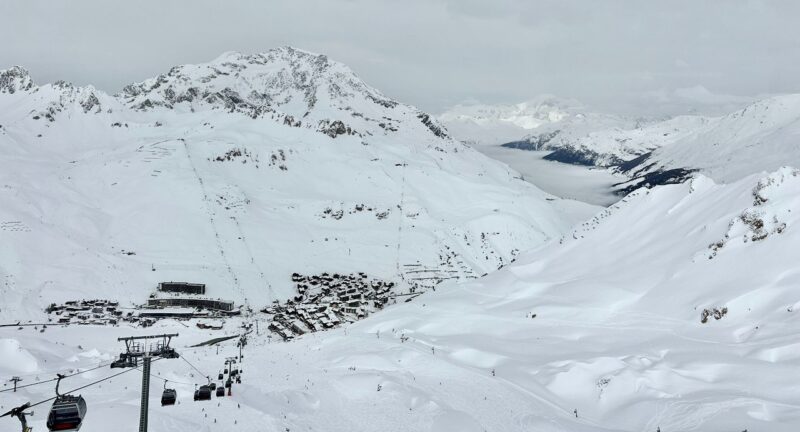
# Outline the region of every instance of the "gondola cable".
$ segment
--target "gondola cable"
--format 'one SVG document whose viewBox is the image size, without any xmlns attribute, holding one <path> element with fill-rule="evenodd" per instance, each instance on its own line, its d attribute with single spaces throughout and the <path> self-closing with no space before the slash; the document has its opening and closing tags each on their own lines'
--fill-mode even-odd
<svg viewBox="0 0 800 432">
<path fill-rule="evenodd" d="M 65 394 L 61 394 L 58 389 L 61 380 L 67 376 L 59 374 L 56 389 L 56 396 L 34 403 L 27 403 L 8 412 L 1 416 L 4 417 L 9 415 L 19 418 L 22 423 L 23 430 L 28 430 L 24 410 L 55 400 L 53 407 L 51 407 L 47 422 L 48 430 L 55 430 L 76 430 L 80 429 L 81 424 L 86 411 L 86 404 L 81 396 L 72 396 L 71 393 L 87 388 L 131 371 L 135 369 L 127 369 L 123 371 L 70 390 Z"/>
<path fill-rule="evenodd" d="M 64 370 L 65 369 L 58 369 L 60 370 L 40 371 L 34 373 L 26 374 L 18 374 L 13 376 L 24 378 L 29 377 L 33 377 L 45 375 L 56 374 Z M 102 362 L 97 366 L 105 366 L 109 365 L 112 361 L 108 361 Z M 66 370 L 72 371 L 81 368 L 72 368 Z M 69 374 L 64 374 L 67 375 Z"/>
<path fill-rule="evenodd" d="M 111 363 L 109 362 L 107 363 L 103 363 L 95 367 L 80 371 L 70 374 L 63 374 L 63 377 L 70 377 L 85 373 L 91 371 L 106 367 Z M 56 381 L 58 380 L 58 377 L 54 378 L 29 384 L 18 386 L 15 388 L 18 390 L 24 388 Z M 0 390 L 0 393 L 14 391 L 13 387 L 8 389 Z"/>
<path fill-rule="evenodd" d="M 89 387 L 118 376 L 135 370 L 136 369 L 126 369 L 126 370 L 104 378 L 74 389 L 69 390 L 67 393 L 72 393 Z M 41 404 L 54 400 L 57 396 L 49 398 L 32 404 L 28 407 L 34 407 Z"/>
<path fill-rule="evenodd" d="M 194 385 L 200 385 L 196 383 L 191 383 L 183 382 L 165 378 L 155 375 L 151 372 L 150 375 L 153 379 L 154 378 L 164 381 L 166 383 L 170 383 L 193 386 Z M 144 372 L 139 368 L 135 368 L 141 371 L 139 372 Z"/>
<path fill-rule="evenodd" d="M 187 360 L 186 360 L 185 356 L 181 355 L 180 358 L 183 360 L 193 368 L 199 373 L 203 376 L 209 380 L 210 380 L 210 375 L 205 374 L 199 369 Z"/>
</svg>

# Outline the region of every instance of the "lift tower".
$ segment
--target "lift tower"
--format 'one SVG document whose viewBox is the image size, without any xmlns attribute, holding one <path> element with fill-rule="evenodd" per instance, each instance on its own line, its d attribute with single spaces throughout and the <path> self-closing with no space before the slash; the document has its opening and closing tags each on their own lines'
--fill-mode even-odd
<svg viewBox="0 0 800 432">
<path fill-rule="evenodd" d="M 18 391 L 17 390 L 17 383 L 23 380 L 19 377 L 17 376 L 13 376 L 9 381 L 13 382 L 14 388 L 14 392 Z"/>
<path fill-rule="evenodd" d="M 153 357 L 172 359 L 180 357 L 174 349 L 169 346 L 172 338 L 178 336 L 177 332 L 174 334 L 167 334 L 118 338 L 118 341 L 124 342 L 126 347 L 125 352 L 120 354 L 120 359 L 112 364 L 112 367 L 135 367 L 138 363 L 138 359 L 142 359 L 142 390 L 140 410 L 139 428 L 139 432 L 147 432 L 148 420 L 150 376 L 150 369 L 151 361 Z"/>
</svg>

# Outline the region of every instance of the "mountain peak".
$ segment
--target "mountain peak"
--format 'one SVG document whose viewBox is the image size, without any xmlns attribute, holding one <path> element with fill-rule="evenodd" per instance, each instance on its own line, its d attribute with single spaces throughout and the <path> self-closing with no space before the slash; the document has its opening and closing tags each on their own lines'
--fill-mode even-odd
<svg viewBox="0 0 800 432">
<path fill-rule="evenodd" d="M 175 66 L 165 74 L 125 87 L 119 97 L 131 108 L 145 111 L 158 108 L 194 110 L 207 108 L 241 112 L 254 118 L 273 113 L 295 119 L 311 117 L 315 121 L 337 117 L 336 112 L 345 111 L 380 119 L 388 108 L 393 108 L 398 104 L 366 84 L 349 68 L 322 55 L 287 46 L 273 49 L 262 53 L 246 54 L 234 51 L 225 52 L 210 62 Z M 318 110 L 329 111 L 323 114 Z"/>
<path fill-rule="evenodd" d="M 110 110 L 134 111 L 142 113 L 169 110 L 182 114 L 208 115 L 214 111 L 246 116 L 255 119 L 270 119 L 282 125 L 314 130 L 334 138 L 341 135 L 360 137 L 398 133 L 401 122 L 411 128 L 422 128 L 438 138 L 449 138 L 445 129 L 432 117 L 411 106 L 396 102 L 362 81 L 349 67 L 326 56 L 287 46 L 260 53 L 249 54 L 233 51 L 224 52 L 209 62 L 174 66 L 165 73 L 128 86 L 112 97 L 90 87 L 77 87 L 61 81 L 37 89 L 44 91 L 31 103 L 35 105 L 31 118 L 54 121 L 57 113 L 69 108 L 77 101 L 84 113 L 98 113 Z M 13 68 L 3 72 L 0 89 L 7 94 L 34 87 L 32 82 L 23 68 Z"/>
<path fill-rule="evenodd" d="M 18 91 L 24 91 L 29 90 L 34 87 L 34 83 L 27 70 L 19 66 L 13 66 L 4 70 L 0 70 L 0 93 L 7 93 L 12 94 Z"/>
<path fill-rule="evenodd" d="M 346 68 L 343 64 L 331 61 L 326 55 L 316 53 L 300 49 L 290 46 L 282 46 L 262 52 L 249 54 L 236 51 L 227 51 L 222 53 L 214 59 L 206 63 L 198 63 L 197 67 L 204 64 L 222 66 L 229 64 L 241 64 L 250 67 L 256 67 L 280 60 L 296 63 L 303 62 L 316 65 L 319 67 L 328 67 L 334 65 Z"/>
</svg>

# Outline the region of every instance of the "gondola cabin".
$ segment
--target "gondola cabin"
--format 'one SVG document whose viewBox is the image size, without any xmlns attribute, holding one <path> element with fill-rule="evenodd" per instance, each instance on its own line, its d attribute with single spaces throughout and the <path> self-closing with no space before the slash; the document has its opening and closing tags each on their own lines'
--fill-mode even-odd
<svg viewBox="0 0 800 432">
<path fill-rule="evenodd" d="M 211 398 L 211 392 L 210 388 L 206 385 L 202 385 L 197 391 L 196 396 L 196 400 L 200 400 L 201 401 L 206 400 L 210 400 Z"/>
<path fill-rule="evenodd" d="M 80 430 L 87 408 L 86 402 L 82 396 L 63 395 L 59 395 L 54 402 L 49 413 L 46 425 L 49 431 L 71 432 Z"/>
<path fill-rule="evenodd" d="M 176 403 L 177 395 L 176 390 L 172 389 L 164 389 L 162 394 L 161 401 L 162 406 L 174 405 Z"/>
<path fill-rule="evenodd" d="M 224 387 L 221 386 L 216 389 L 216 397 L 224 397 L 225 395 L 225 391 Z"/>
</svg>

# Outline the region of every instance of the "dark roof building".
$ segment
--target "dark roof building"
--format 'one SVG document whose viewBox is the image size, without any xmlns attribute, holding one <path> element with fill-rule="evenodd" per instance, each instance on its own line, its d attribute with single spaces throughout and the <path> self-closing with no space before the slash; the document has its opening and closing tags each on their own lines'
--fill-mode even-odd
<svg viewBox="0 0 800 432">
<path fill-rule="evenodd" d="M 192 283 L 186 282 L 161 282 L 158 286 L 158 290 L 164 292 L 168 292 L 188 294 L 194 294 L 201 295 L 205 294 L 205 284 Z"/>
</svg>

